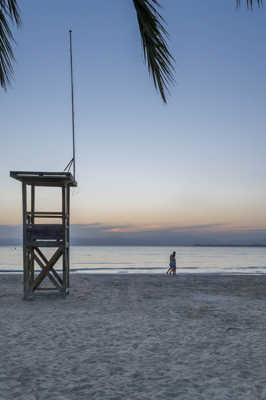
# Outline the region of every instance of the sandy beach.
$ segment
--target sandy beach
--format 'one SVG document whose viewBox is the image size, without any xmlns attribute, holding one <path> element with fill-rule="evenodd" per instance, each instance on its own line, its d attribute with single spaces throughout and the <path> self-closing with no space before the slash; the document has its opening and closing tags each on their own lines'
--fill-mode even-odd
<svg viewBox="0 0 266 400">
<path fill-rule="evenodd" d="M 2 274 L 0 280 L 0 399 L 36 400 L 127 399 L 205 399 L 225 400 L 230 399 L 266 399 L 266 276 L 210 275 L 182 275 L 172 278 L 162 275 L 71 275 L 71 294 L 66 298 L 49 295 L 37 297 L 32 301 L 22 301 L 22 275 Z"/>
</svg>

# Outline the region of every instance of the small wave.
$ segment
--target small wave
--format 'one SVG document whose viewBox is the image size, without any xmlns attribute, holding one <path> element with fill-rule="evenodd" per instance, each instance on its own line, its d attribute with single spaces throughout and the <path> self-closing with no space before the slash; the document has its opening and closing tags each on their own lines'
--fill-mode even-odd
<svg viewBox="0 0 266 400">
<path fill-rule="evenodd" d="M 222 269 L 227 270 L 247 270 L 251 269 L 252 270 L 257 269 L 261 270 L 266 269 L 266 266 L 247 266 L 235 267 L 231 266 L 233 267 L 222 267 Z"/>
<path fill-rule="evenodd" d="M 164 270 L 167 268 L 165 267 L 116 267 L 98 267 L 96 268 L 90 267 L 88 268 L 73 268 L 70 270 L 74 272 L 77 271 L 96 271 L 105 270 L 109 271 L 116 270 L 122 271 L 139 270 Z"/>
<path fill-rule="evenodd" d="M 107 265 L 135 265 L 134 263 L 126 262 L 79 262 L 74 264 L 79 265 L 104 265 L 102 264 Z"/>
<path fill-rule="evenodd" d="M 15 270 L 11 269 L 13 270 L 9 269 L 0 269 L 0 273 L 22 273 L 23 271 L 23 269 L 18 270 L 18 269 Z"/>
</svg>

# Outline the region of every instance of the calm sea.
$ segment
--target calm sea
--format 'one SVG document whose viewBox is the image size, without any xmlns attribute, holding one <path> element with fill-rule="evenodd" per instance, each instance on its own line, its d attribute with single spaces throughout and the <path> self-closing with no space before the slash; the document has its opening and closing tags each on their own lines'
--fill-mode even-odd
<svg viewBox="0 0 266 400">
<path fill-rule="evenodd" d="M 113 247 L 103 246 L 81 247 L 75 246 L 71 248 L 71 268 L 72 272 L 101 273 L 164 273 L 169 263 L 169 254 L 174 250 L 176 251 L 177 271 L 184 273 L 230 273 L 253 274 L 262 274 L 266 273 L 266 247 Z M 22 271 L 23 260 L 21 247 L 0 247 L 0 272 L 14 272 Z"/>
</svg>

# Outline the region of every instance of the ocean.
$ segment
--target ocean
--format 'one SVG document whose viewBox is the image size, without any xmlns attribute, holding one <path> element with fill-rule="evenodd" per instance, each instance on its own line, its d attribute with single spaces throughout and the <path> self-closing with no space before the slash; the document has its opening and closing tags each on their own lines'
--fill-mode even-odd
<svg viewBox="0 0 266 400">
<path fill-rule="evenodd" d="M 169 261 L 169 256 L 172 251 L 176 251 L 177 273 L 219 273 L 252 274 L 266 274 L 266 247 L 169 247 L 141 247 L 125 246 L 121 247 L 97 246 L 73 246 L 71 249 L 71 271 L 77 273 L 81 272 L 92 273 L 165 273 L 168 267 Z M 4 246 L 0 248 L 0 273 L 9 272 L 22 272 L 23 266 L 22 247 L 12 247 Z M 52 255 L 52 249 L 45 249 L 47 256 Z M 58 264 L 59 270 L 62 265 Z"/>
</svg>

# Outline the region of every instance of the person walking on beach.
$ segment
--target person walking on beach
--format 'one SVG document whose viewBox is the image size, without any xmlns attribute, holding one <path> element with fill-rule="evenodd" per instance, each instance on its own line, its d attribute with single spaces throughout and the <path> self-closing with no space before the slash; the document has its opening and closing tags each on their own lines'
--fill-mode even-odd
<svg viewBox="0 0 266 400">
<path fill-rule="evenodd" d="M 169 268 L 167 272 L 167 274 L 171 275 L 171 273 L 174 277 L 176 274 L 176 253 L 175 251 L 170 255 L 170 259 Z"/>
</svg>

